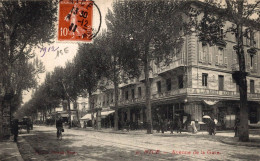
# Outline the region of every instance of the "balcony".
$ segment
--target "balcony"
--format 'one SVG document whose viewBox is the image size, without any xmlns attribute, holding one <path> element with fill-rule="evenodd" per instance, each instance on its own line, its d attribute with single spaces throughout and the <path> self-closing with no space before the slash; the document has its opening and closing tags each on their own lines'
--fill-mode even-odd
<svg viewBox="0 0 260 161">
<path fill-rule="evenodd" d="M 168 72 L 172 71 L 173 69 L 177 69 L 177 68 L 185 66 L 184 60 L 182 59 L 178 59 L 173 61 L 168 65 L 159 65 L 161 66 L 157 68 L 157 74 L 159 75 L 163 75 Z"/>
<path fill-rule="evenodd" d="M 152 103 L 154 103 L 160 101 L 165 101 L 174 100 L 179 101 L 180 96 L 184 96 L 188 98 L 194 98 L 197 100 L 201 99 L 203 100 L 209 98 L 207 99 L 226 100 L 239 100 L 240 94 L 239 96 L 239 92 L 233 91 L 222 91 L 210 89 L 198 88 L 184 88 L 180 89 L 177 89 L 160 93 L 158 93 L 151 95 L 151 99 Z M 120 107 L 125 106 L 132 106 L 138 104 L 145 104 L 145 96 L 142 97 L 128 100 L 122 99 L 118 102 Z M 248 93 L 248 100 L 255 101 L 260 101 L 260 93 L 256 93 L 252 94 Z"/>
<path fill-rule="evenodd" d="M 134 85 L 138 84 L 139 82 L 137 78 L 132 78 L 134 79 L 128 79 L 124 82 L 119 84 L 119 88 L 124 88 Z"/>
<path fill-rule="evenodd" d="M 145 80 L 145 76 L 144 72 L 142 72 L 139 78 L 140 83 L 141 82 L 144 82 Z M 151 70 L 149 73 L 149 79 L 153 79 L 154 75 L 153 77 L 153 72 Z"/>
<path fill-rule="evenodd" d="M 139 103 L 144 103 L 145 101 L 145 96 L 142 96 L 144 97 L 132 99 L 126 100 L 122 98 L 121 98 L 119 102 L 119 106 L 129 105 L 133 105 Z"/>
</svg>

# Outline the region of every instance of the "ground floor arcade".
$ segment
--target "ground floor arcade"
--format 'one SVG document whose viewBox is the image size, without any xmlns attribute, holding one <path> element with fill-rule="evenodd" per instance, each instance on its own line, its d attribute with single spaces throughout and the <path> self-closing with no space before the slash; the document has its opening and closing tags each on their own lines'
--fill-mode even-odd
<svg viewBox="0 0 260 161">
<path fill-rule="evenodd" d="M 176 117 L 180 118 L 185 128 L 189 125 L 191 120 L 193 120 L 199 124 L 203 124 L 204 121 L 203 116 L 207 115 L 214 119 L 217 119 L 218 123 L 217 124 L 218 129 L 233 129 L 235 122 L 236 117 L 238 117 L 239 111 L 239 100 L 201 100 L 199 99 L 191 101 L 187 100 L 181 100 L 179 103 L 178 101 L 155 103 L 152 104 L 152 112 L 153 126 L 158 122 L 158 118 L 162 118 L 165 122 L 174 121 Z M 120 108 L 118 113 L 119 121 L 119 129 L 124 127 L 127 123 L 131 124 L 130 129 L 136 129 L 145 128 L 146 118 L 146 110 L 144 105 L 135 106 Z M 260 123 L 260 105 L 258 102 L 250 101 L 249 100 L 248 105 L 249 110 L 248 119 L 249 125 L 254 124 Z"/>
</svg>

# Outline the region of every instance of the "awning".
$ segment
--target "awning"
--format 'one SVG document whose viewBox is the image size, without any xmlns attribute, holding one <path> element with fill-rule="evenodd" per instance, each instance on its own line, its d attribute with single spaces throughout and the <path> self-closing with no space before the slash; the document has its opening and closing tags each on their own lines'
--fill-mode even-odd
<svg viewBox="0 0 260 161">
<path fill-rule="evenodd" d="M 66 113 L 62 114 L 60 114 L 62 118 L 63 117 L 68 117 L 70 116 Z"/>
<path fill-rule="evenodd" d="M 113 110 L 111 111 L 101 111 L 101 116 L 106 116 L 110 114 L 116 112 Z"/>
<path fill-rule="evenodd" d="M 214 105 L 220 101 L 217 100 L 203 100 L 205 104 L 210 105 L 210 106 Z"/>
<path fill-rule="evenodd" d="M 91 120 L 92 118 L 90 113 L 88 114 L 87 114 L 80 119 L 81 120 Z M 94 113 L 94 119 L 96 117 L 96 113 Z"/>
</svg>

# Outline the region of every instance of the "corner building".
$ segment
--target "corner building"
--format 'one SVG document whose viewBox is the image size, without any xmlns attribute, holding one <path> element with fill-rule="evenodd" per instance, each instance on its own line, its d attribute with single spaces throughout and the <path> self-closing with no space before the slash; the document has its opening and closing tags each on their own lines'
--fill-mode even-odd
<svg viewBox="0 0 260 161">
<path fill-rule="evenodd" d="M 184 42 L 181 52 L 176 53 L 172 50 L 172 61 L 168 66 L 162 63 L 157 66 L 153 62 L 151 63 L 152 71 L 150 72 L 151 88 L 151 96 L 153 124 L 155 125 L 159 117 L 168 121 L 172 120 L 178 115 L 184 123 L 192 119 L 202 123 L 204 115 L 208 115 L 217 119 L 219 129 L 228 129 L 234 127 L 235 118 L 239 111 L 239 88 L 232 76 L 235 72 L 239 71 L 238 60 L 236 52 L 234 48 L 236 41 L 235 35 L 228 33 L 220 39 L 218 43 L 212 46 L 205 42 L 200 42 L 195 32 L 184 37 Z M 260 122 L 260 35 L 259 31 L 253 31 L 249 37 L 244 37 L 244 48 L 246 63 L 248 94 L 249 124 L 256 124 Z M 137 79 L 128 80 L 128 83 L 120 84 L 119 107 L 119 125 L 123 126 L 127 120 L 133 124 L 133 128 L 142 128 L 146 120 L 145 96 L 144 73 Z M 95 96 L 99 99 L 101 108 L 113 107 L 113 90 L 109 90 Z M 228 21 L 222 29 L 222 34 L 232 23 Z M 190 12 L 196 12 L 196 6 L 190 7 Z"/>
</svg>

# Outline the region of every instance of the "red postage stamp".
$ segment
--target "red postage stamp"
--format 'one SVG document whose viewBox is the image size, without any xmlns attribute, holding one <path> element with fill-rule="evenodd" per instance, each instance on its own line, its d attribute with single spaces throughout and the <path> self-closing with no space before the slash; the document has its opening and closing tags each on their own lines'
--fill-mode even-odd
<svg viewBox="0 0 260 161">
<path fill-rule="evenodd" d="M 58 36 L 58 41 L 80 41 L 89 42 L 91 41 L 93 36 L 92 31 L 93 10 L 93 3 L 95 3 L 91 0 L 60 0 L 59 7 L 59 15 Z"/>
</svg>

